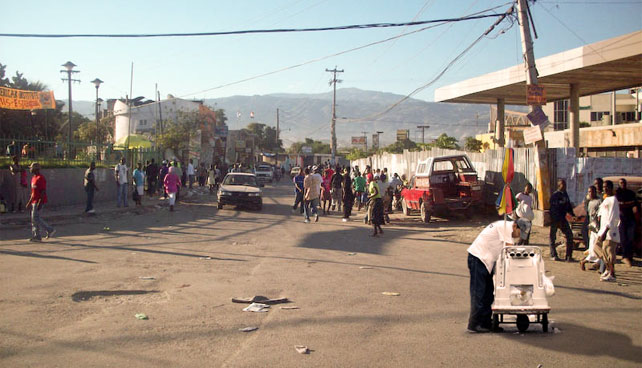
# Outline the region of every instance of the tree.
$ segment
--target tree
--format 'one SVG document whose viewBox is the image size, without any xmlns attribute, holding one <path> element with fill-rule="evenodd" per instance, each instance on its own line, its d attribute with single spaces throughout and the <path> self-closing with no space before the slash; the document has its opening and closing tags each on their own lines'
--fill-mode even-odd
<svg viewBox="0 0 642 368">
<path fill-rule="evenodd" d="M 80 124 L 80 125 L 74 134 L 75 139 L 82 142 L 96 142 L 96 122 L 86 119 L 86 121 Z M 99 134 L 98 140 L 102 143 L 106 142 L 110 136 L 113 136 L 113 130 L 111 122 L 112 118 L 104 118 L 99 120 L 98 124 L 99 128 L 98 130 Z"/>
<path fill-rule="evenodd" d="M 442 133 L 435 141 L 435 146 L 439 148 L 446 149 L 459 149 L 459 145 L 457 143 L 457 139 L 454 137 L 449 136 L 445 133 Z"/>
<path fill-rule="evenodd" d="M 305 142 L 296 142 L 292 144 L 288 150 L 289 153 L 298 154 L 304 153 L 300 150 L 303 146 L 307 146 L 311 147 L 313 154 L 327 154 L 331 153 L 330 144 L 324 143 L 320 141 L 316 141 L 310 138 L 305 138 Z"/>
<path fill-rule="evenodd" d="M 466 137 L 465 140 L 464 144 L 464 148 L 466 151 L 473 152 L 481 152 L 482 146 L 482 141 L 479 140 L 473 137 Z"/>
<path fill-rule="evenodd" d="M 199 129 L 202 122 L 202 119 L 198 111 L 193 112 L 178 112 L 177 121 L 170 120 L 164 123 L 164 129 L 162 134 L 159 134 L 156 140 L 157 145 L 165 149 L 170 149 L 178 156 L 180 152 L 187 151 L 189 148 L 189 144 L 192 133 Z"/>
<path fill-rule="evenodd" d="M 258 146 L 260 150 L 271 152 L 284 152 L 281 140 L 276 141 L 276 129 L 260 123 L 251 123 L 244 129 L 250 134 L 255 135 L 258 139 Z"/>
<path fill-rule="evenodd" d="M 348 160 L 357 160 L 359 159 L 368 157 L 368 153 L 358 148 L 353 148 L 352 150 L 348 152 L 345 156 Z"/>
<path fill-rule="evenodd" d="M 404 149 L 412 150 L 417 149 L 417 144 L 414 142 L 410 140 L 406 139 L 407 140 L 398 141 L 392 144 L 387 146 L 382 149 L 386 152 L 391 153 L 397 153 L 395 154 L 403 153 Z"/>
</svg>

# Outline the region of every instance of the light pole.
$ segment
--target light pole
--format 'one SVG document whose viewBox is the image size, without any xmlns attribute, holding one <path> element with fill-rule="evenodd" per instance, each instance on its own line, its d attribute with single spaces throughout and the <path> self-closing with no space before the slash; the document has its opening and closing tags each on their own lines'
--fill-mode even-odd
<svg viewBox="0 0 642 368">
<path fill-rule="evenodd" d="M 72 81 L 80 82 L 80 80 L 71 79 L 72 73 L 77 73 L 80 71 L 74 71 L 73 69 L 76 65 L 70 61 L 62 65 L 67 70 L 61 70 L 60 72 L 67 73 L 67 79 L 63 79 L 63 81 L 68 80 L 68 98 L 69 110 L 68 133 L 68 151 L 71 155 L 71 147 L 72 125 Z"/>
<path fill-rule="evenodd" d="M 98 78 L 97 78 L 90 82 L 95 85 L 96 89 L 96 102 L 95 107 L 96 129 L 96 156 L 97 160 L 98 158 L 99 147 L 98 149 L 99 142 L 99 99 L 98 94 L 100 85 L 104 82 Z"/>
<path fill-rule="evenodd" d="M 425 134 L 424 136 L 425 129 L 427 129 L 431 127 L 427 125 L 419 125 L 421 126 L 417 126 L 417 128 L 421 129 L 422 133 L 422 144 L 425 144 L 425 139 L 424 141 Z"/>
</svg>

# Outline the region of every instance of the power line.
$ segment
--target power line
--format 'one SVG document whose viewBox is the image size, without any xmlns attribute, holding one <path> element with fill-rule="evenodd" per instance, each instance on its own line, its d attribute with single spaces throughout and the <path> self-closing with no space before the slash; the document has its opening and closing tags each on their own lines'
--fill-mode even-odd
<svg viewBox="0 0 642 368">
<path fill-rule="evenodd" d="M 464 17 L 439 19 L 398 23 L 376 23 L 326 27 L 312 28 L 291 28 L 269 29 L 244 30 L 232 31 L 208 32 L 182 33 L 117 34 L 35 34 L 13 33 L 0 33 L 0 37 L 40 38 L 149 38 L 172 37 L 222 36 L 227 35 L 277 33 L 313 32 L 379 28 L 384 28 L 401 27 L 423 25 L 435 23 L 454 22 L 495 17 L 500 17 L 502 14 L 481 14 Z"/>
</svg>

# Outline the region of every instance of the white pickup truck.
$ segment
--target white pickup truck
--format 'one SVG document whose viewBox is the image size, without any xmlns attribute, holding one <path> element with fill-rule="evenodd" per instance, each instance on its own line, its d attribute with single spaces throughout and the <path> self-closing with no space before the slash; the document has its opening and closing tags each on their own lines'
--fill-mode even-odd
<svg viewBox="0 0 642 368">
<path fill-rule="evenodd" d="M 261 165 L 257 166 L 254 173 L 255 173 L 257 180 L 260 183 L 258 184 L 273 183 L 274 179 L 274 174 L 272 166 L 268 165 Z"/>
</svg>

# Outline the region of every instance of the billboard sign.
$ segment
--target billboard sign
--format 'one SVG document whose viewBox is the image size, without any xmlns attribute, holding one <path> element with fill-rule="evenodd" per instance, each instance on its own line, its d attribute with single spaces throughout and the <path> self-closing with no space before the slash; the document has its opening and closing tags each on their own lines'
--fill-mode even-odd
<svg viewBox="0 0 642 368">
<path fill-rule="evenodd" d="M 546 98 L 546 92 L 543 86 L 529 84 L 527 87 L 527 105 L 544 105 L 547 103 Z"/>
<path fill-rule="evenodd" d="M 366 143 L 366 136 L 356 136 L 358 137 L 353 136 L 351 139 L 352 146 L 353 145 L 365 145 Z"/>
<path fill-rule="evenodd" d="M 409 140 L 409 130 L 397 130 L 397 141 L 402 141 Z"/>
<path fill-rule="evenodd" d="M 301 152 L 305 154 L 312 154 L 312 147 L 310 146 L 302 146 L 301 148 Z"/>
</svg>

